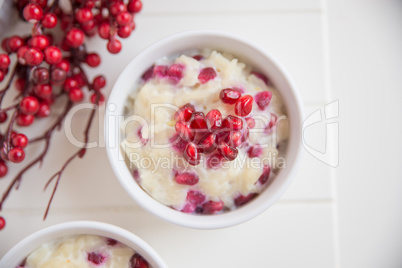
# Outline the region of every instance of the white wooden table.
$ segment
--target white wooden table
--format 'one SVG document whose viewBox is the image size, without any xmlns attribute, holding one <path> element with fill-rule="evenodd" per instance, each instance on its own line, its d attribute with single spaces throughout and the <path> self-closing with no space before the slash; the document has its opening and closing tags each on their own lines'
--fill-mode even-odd
<svg viewBox="0 0 402 268">
<path fill-rule="evenodd" d="M 264 46 L 286 67 L 299 88 L 307 116 L 335 100 L 339 100 L 339 117 L 330 121 L 339 125 L 339 135 L 331 135 L 328 143 L 331 149 L 336 149 L 336 141 L 339 136 L 339 167 L 333 168 L 305 152 L 299 172 L 288 192 L 268 211 L 248 222 L 235 227 L 211 231 L 187 229 L 167 223 L 145 212 L 134 203 L 118 183 L 109 165 L 104 148 L 90 149 L 83 160 L 75 161 L 64 174 L 47 220 L 41 221 L 51 191 L 41 192 L 45 182 L 60 166 L 65 157 L 77 149 L 66 140 L 63 130 L 55 136 L 50 153 L 42 170 L 36 169 L 26 175 L 19 191 L 13 192 L 1 213 L 7 220 L 7 228 L 0 232 L 0 257 L 25 236 L 46 226 L 72 220 L 95 220 L 115 224 L 131 231 L 144 239 L 160 253 L 170 267 L 246 267 L 311 268 L 336 267 L 347 268 L 402 267 L 402 173 L 400 168 L 402 156 L 401 125 L 402 104 L 402 2 L 387 0 L 284 0 L 280 1 L 268 0 L 203 0 L 145 0 L 143 12 L 136 18 L 137 28 L 129 39 L 124 41 L 122 52 L 116 56 L 107 54 L 104 40 L 94 39 L 87 46 L 102 51 L 103 61 L 99 69 L 90 71 L 91 76 L 106 70 L 108 94 L 121 71 L 136 54 L 151 43 L 173 33 L 195 29 L 211 29 L 231 32 L 245 37 Z M 322 152 L 325 148 L 326 120 L 305 129 L 305 141 L 311 147 Z M 90 135 L 92 141 L 103 139 L 103 114 Z M 0 193 L 4 191 L 16 169 L 11 164 L 9 177 L 0 180 Z M 76 126 L 86 120 L 85 113 L 77 115 Z M 32 157 L 40 150 L 36 146 L 27 152 Z M 16 25 L 10 32 L 17 32 L 26 26 Z M 331 160 L 337 159 L 337 150 L 332 150 Z"/>
</svg>

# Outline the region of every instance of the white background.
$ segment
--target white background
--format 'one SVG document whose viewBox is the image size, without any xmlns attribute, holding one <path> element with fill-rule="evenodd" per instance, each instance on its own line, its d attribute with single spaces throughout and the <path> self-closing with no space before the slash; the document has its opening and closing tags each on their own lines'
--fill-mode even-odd
<svg viewBox="0 0 402 268">
<path fill-rule="evenodd" d="M 305 152 L 300 170 L 288 192 L 269 210 L 252 220 L 238 226 L 220 230 L 193 230 L 166 223 L 142 210 L 128 196 L 117 181 L 109 165 L 104 148 L 90 149 L 83 160 L 75 161 L 64 174 L 47 220 L 41 221 L 51 191 L 41 192 L 45 182 L 61 165 L 65 158 L 76 150 L 66 139 L 63 130 L 54 138 L 51 150 L 41 170 L 35 169 L 25 176 L 20 189 L 12 193 L 0 215 L 7 219 L 7 226 L 0 234 L 0 257 L 25 236 L 46 226 L 70 220 L 99 220 L 126 228 L 144 239 L 160 253 L 170 267 L 244 267 L 313 268 L 334 267 L 349 268 L 402 268 L 402 174 L 401 170 L 402 150 L 402 104 L 402 1 L 394 0 L 251 0 L 247 1 L 229 0 L 147 0 L 141 13 L 136 18 L 137 28 L 131 37 L 123 42 L 122 53 L 112 56 L 106 52 L 104 41 L 94 38 L 87 47 L 101 52 L 103 61 L 99 69 L 88 71 L 92 76 L 103 71 L 108 79 L 107 95 L 121 71 L 135 55 L 149 44 L 170 34 L 193 29 L 216 29 L 241 35 L 265 47 L 285 66 L 299 88 L 307 116 L 332 101 L 339 100 L 339 117 L 332 122 L 339 122 L 339 167 L 331 168 Z M 308 145 L 322 151 L 325 147 L 325 122 L 311 126 L 305 133 Z M 0 181 L 0 193 L 4 192 L 17 167 L 10 164 L 10 175 Z M 96 124 L 90 136 L 93 141 L 101 139 L 103 123 Z M 75 117 L 76 129 L 83 125 L 86 118 L 84 113 Z M 26 29 L 24 25 L 15 25 L 6 35 Z M 35 146 L 27 152 L 32 158 L 41 146 Z M 39 132 L 43 124 L 39 123 L 31 132 Z M 77 139 L 82 132 L 76 131 Z"/>
</svg>

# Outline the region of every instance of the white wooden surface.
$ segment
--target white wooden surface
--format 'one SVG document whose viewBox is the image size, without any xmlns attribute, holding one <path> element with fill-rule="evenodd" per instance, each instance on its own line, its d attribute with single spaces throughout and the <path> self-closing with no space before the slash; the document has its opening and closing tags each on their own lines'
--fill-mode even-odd
<svg viewBox="0 0 402 268">
<path fill-rule="evenodd" d="M 108 94 L 119 73 L 137 53 L 151 43 L 172 33 L 195 29 L 213 29 L 236 33 L 264 46 L 287 68 L 300 90 L 307 116 L 334 100 L 340 101 L 340 163 L 338 168 L 332 168 L 316 159 L 306 152 L 298 175 L 289 190 L 276 205 L 255 219 L 235 227 L 210 231 L 186 229 L 164 222 L 142 210 L 127 195 L 115 178 L 109 165 L 104 148 L 90 149 L 84 159 L 73 163 L 64 175 L 48 218 L 44 223 L 41 219 L 51 191 L 41 192 L 45 182 L 60 166 L 64 158 L 76 149 L 66 139 L 63 130 L 54 138 L 53 145 L 42 169 L 34 169 L 25 177 L 20 190 L 13 192 L 1 214 L 7 219 L 7 228 L 0 232 L 0 256 L 25 236 L 46 226 L 70 220 L 97 220 L 115 224 L 129 230 L 143 238 L 160 253 L 170 267 L 274 267 L 283 268 L 304 267 L 309 268 L 338 267 L 347 268 L 402 267 L 402 232 L 400 228 L 402 221 L 402 202 L 399 162 L 402 150 L 400 117 L 401 112 L 402 72 L 402 1 L 294 0 L 279 1 L 177 0 L 146 0 L 142 13 L 136 17 L 137 28 L 132 36 L 123 42 L 123 51 L 115 57 L 106 52 L 104 40 L 93 39 L 88 46 L 104 52 L 101 68 L 89 71 L 91 75 L 106 71 Z M 318 150 L 325 147 L 325 122 L 306 129 L 306 142 Z M 90 136 L 96 142 L 103 138 L 102 116 Z M 0 180 L 0 191 L 3 192 L 15 169 L 11 167 L 10 176 Z M 77 116 L 77 127 L 85 121 L 85 115 L 81 114 Z M 32 156 L 39 151 L 39 147 L 34 147 L 28 152 Z M 19 31 L 24 26 L 18 25 L 11 31 Z"/>
</svg>

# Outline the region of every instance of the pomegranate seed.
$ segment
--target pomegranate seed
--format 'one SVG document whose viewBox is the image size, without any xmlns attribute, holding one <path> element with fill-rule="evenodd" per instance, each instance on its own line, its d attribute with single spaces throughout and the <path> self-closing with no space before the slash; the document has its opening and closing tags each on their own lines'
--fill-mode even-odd
<svg viewBox="0 0 402 268">
<path fill-rule="evenodd" d="M 207 113 L 206 118 L 209 124 L 209 128 L 212 129 L 216 129 L 221 127 L 222 123 L 222 115 L 220 111 L 216 109 L 212 109 Z"/>
<path fill-rule="evenodd" d="M 0 178 L 4 177 L 6 176 L 8 172 L 8 168 L 5 162 L 4 161 L 0 161 Z M 2 223 L 1 222 L 1 218 L 0 221 L 0 230 L 2 229 L 1 227 Z"/>
<path fill-rule="evenodd" d="M 105 102 L 105 99 L 103 94 L 99 93 L 99 99 L 97 101 L 98 95 L 98 94 L 95 93 L 91 95 L 90 99 L 91 103 L 96 104 L 101 104 Z"/>
<path fill-rule="evenodd" d="M 4 229 L 4 226 L 5 228 L 6 223 L 5 219 L 1 216 L 0 217 L 0 230 Z"/>
<path fill-rule="evenodd" d="M 193 213 L 196 209 L 196 205 L 192 203 L 186 203 L 182 209 L 179 211 L 186 213 Z"/>
<path fill-rule="evenodd" d="M 34 120 L 34 116 L 33 115 L 20 113 L 20 114 L 17 115 L 17 124 L 20 126 L 28 126 L 32 124 Z"/>
<path fill-rule="evenodd" d="M 247 118 L 245 118 L 246 122 L 247 125 L 249 129 L 251 129 L 255 127 L 255 120 L 251 117 Z"/>
<path fill-rule="evenodd" d="M 261 184 L 265 184 L 268 181 L 271 169 L 269 165 L 267 165 L 263 167 L 263 172 L 261 176 L 260 176 L 258 180 Z"/>
<path fill-rule="evenodd" d="M 228 137 L 227 138 L 227 142 L 230 146 L 235 147 L 239 147 L 241 145 L 242 141 L 242 135 L 240 131 L 231 131 Z"/>
<path fill-rule="evenodd" d="M 206 214 L 214 214 L 218 212 L 222 211 L 224 205 L 222 201 L 215 202 L 213 201 L 209 201 L 203 204 L 203 212 Z"/>
<path fill-rule="evenodd" d="M 125 26 L 129 24 L 133 19 L 132 15 L 129 12 L 125 11 L 124 12 L 120 12 L 116 17 L 116 22 L 121 26 Z"/>
<path fill-rule="evenodd" d="M 98 29 L 98 33 L 101 38 L 105 39 L 109 39 L 110 35 L 110 26 L 108 22 L 105 22 L 101 23 Z"/>
<path fill-rule="evenodd" d="M 75 15 L 75 17 L 80 24 L 83 24 L 88 22 L 92 20 L 93 16 L 92 12 L 90 8 L 83 7 L 78 9 Z"/>
<path fill-rule="evenodd" d="M 218 145 L 218 150 L 224 158 L 228 160 L 228 161 L 232 161 L 236 158 L 238 154 L 238 150 L 235 148 L 231 147 L 228 143 L 224 142 L 220 142 L 219 147 Z"/>
<path fill-rule="evenodd" d="M 115 39 L 111 39 L 107 44 L 107 48 L 110 53 L 115 54 L 119 53 L 121 51 L 122 47 L 121 42 L 119 40 Z"/>
<path fill-rule="evenodd" d="M 7 69 L 9 67 L 10 63 L 10 59 L 8 55 L 6 54 L 0 54 L 0 69 Z"/>
<path fill-rule="evenodd" d="M 194 55 L 193 58 L 198 61 L 202 60 L 204 57 L 201 55 Z"/>
<path fill-rule="evenodd" d="M 62 58 L 62 54 L 60 49 L 57 47 L 54 46 L 50 46 L 46 48 L 44 52 L 45 52 L 45 60 L 48 64 L 53 65 L 61 62 Z"/>
<path fill-rule="evenodd" d="M 29 38 L 28 45 L 35 48 L 36 48 L 40 50 L 44 50 L 46 48 L 50 45 L 49 39 L 44 35 L 35 35 L 37 36 L 33 36 L 30 40 Z"/>
<path fill-rule="evenodd" d="M 79 87 L 79 85 L 76 79 L 69 77 L 64 81 L 63 87 L 64 91 L 69 92 L 71 89 Z"/>
<path fill-rule="evenodd" d="M 66 40 L 68 45 L 74 48 L 78 48 L 80 46 L 84 43 L 84 35 L 83 31 L 77 28 L 72 28 L 66 35 Z"/>
<path fill-rule="evenodd" d="M 236 115 L 243 117 L 249 115 L 252 109 L 253 99 L 253 97 L 249 95 L 245 95 L 245 96 L 240 97 L 236 103 L 234 109 Z"/>
<path fill-rule="evenodd" d="M 153 74 L 156 76 L 163 77 L 167 76 L 168 68 L 168 66 L 160 65 L 156 65 L 153 70 Z"/>
<path fill-rule="evenodd" d="M 169 141 L 172 145 L 172 148 L 178 152 L 183 153 L 187 144 L 187 142 L 180 137 L 179 134 L 176 134 L 170 138 Z"/>
<path fill-rule="evenodd" d="M 190 128 L 195 129 L 208 129 L 207 122 L 206 118 L 202 112 L 194 112 L 193 115 L 193 117 L 190 124 Z"/>
<path fill-rule="evenodd" d="M 269 79 L 267 78 L 268 77 L 258 72 L 252 71 L 254 72 L 249 73 L 253 75 L 254 75 L 258 78 L 264 81 L 264 82 L 267 86 L 269 83 Z"/>
<path fill-rule="evenodd" d="M 199 179 L 197 175 L 193 173 L 186 172 L 184 173 L 183 173 L 176 175 L 175 180 L 178 184 L 187 185 L 194 185 L 198 183 Z"/>
<path fill-rule="evenodd" d="M 130 36 L 132 31 L 132 30 L 131 26 L 127 25 L 123 26 L 118 27 L 118 32 L 117 32 L 119 37 L 124 38 L 126 38 Z"/>
<path fill-rule="evenodd" d="M 224 119 L 222 123 L 222 127 L 227 130 L 241 130 L 243 127 L 243 123 L 242 119 L 235 116 L 233 116 L 229 115 L 228 117 Z"/>
<path fill-rule="evenodd" d="M 199 141 L 198 145 L 199 150 L 203 153 L 208 154 L 214 151 L 216 147 L 216 136 L 214 133 L 210 133 L 206 135 Z"/>
<path fill-rule="evenodd" d="M 0 111 L 0 123 L 3 123 L 7 120 L 8 116 L 6 112 L 2 111 L 1 113 Z"/>
<path fill-rule="evenodd" d="M 36 116 L 41 118 L 49 116 L 50 114 L 51 113 L 49 104 L 45 102 L 40 102 L 39 105 L 39 109 L 37 113 L 36 112 Z"/>
<path fill-rule="evenodd" d="M 195 134 L 193 130 L 191 129 L 187 123 L 180 121 L 178 121 L 175 126 L 176 131 L 182 139 L 188 141 L 192 141 L 194 138 Z"/>
<path fill-rule="evenodd" d="M 248 128 L 244 128 L 242 131 L 242 136 L 241 141 L 244 142 L 248 140 L 249 136 L 249 132 Z"/>
<path fill-rule="evenodd" d="M 200 162 L 200 155 L 199 151 L 194 143 L 191 142 L 186 145 L 184 152 L 184 157 L 187 161 L 189 164 L 194 165 L 194 166 L 199 164 Z"/>
<path fill-rule="evenodd" d="M 39 5 L 31 3 L 28 3 L 23 10 L 23 17 L 28 21 L 37 21 L 41 19 L 43 15 L 43 11 L 41 7 Z"/>
<path fill-rule="evenodd" d="M 174 64 L 170 66 L 167 71 L 167 75 L 176 83 L 180 81 L 180 78 L 181 80 L 183 76 L 184 66 L 180 64 Z"/>
<path fill-rule="evenodd" d="M 241 96 L 241 92 L 237 89 L 233 88 L 227 88 L 220 91 L 220 98 L 222 101 L 223 102 L 227 104 L 232 104 L 236 103 Z"/>
<path fill-rule="evenodd" d="M 109 7 L 109 11 L 112 16 L 117 16 L 119 13 L 127 11 L 126 10 L 126 5 L 121 1 L 114 1 L 116 2 L 112 2 Z"/>
<path fill-rule="evenodd" d="M 137 13 L 141 11 L 142 7 L 142 2 L 139 0 L 130 0 L 128 4 L 127 8 L 129 11 L 129 12 L 133 13 Z"/>
<path fill-rule="evenodd" d="M 186 200 L 193 204 L 198 205 L 199 205 L 205 202 L 206 198 L 207 197 L 200 192 L 198 191 L 188 191 Z"/>
<path fill-rule="evenodd" d="M 85 62 L 91 67 L 96 67 L 100 65 L 101 61 L 101 60 L 100 56 L 96 53 L 90 53 L 89 55 L 88 53 L 85 59 Z"/>
<path fill-rule="evenodd" d="M 261 110 L 265 110 L 268 106 L 270 102 L 272 97 L 272 93 L 268 91 L 264 91 L 255 95 L 255 101 L 260 109 Z"/>
<path fill-rule="evenodd" d="M 252 145 L 248 150 L 247 153 L 250 158 L 253 158 L 261 156 L 263 152 L 263 148 L 258 144 L 254 144 L 256 145 Z"/>
<path fill-rule="evenodd" d="M 149 264 L 148 263 L 142 256 L 137 253 L 136 253 L 131 257 L 130 262 L 131 267 L 129 268 L 149 268 Z"/>
<path fill-rule="evenodd" d="M 97 265 L 102 264 L 105 258 L 105 257 L 99 254 L 94 252 L 90 252 L 87 257 L 88 261 L 89 261 Z"/>
<path fill-rule="evenodd" d="M 223 156 L 219 153 L 215 153 L 207 158 L 207 162 L 206 163 L 208 168 L 213 169 L 217 169 L 222 166 L 221 165 L 223 158 Z"/>
<path fill-rule="evenodd" d="M 28 48 L 24 56 L 24 58 L 27 64 L 32 66 L 36 66 L 42 63 L 43 59 L 44 56 L 42 52 L 36 48 Z"/>
<path fill-rule="evenodd" d="M 69 97 L 72 102 L 79 102 L 83 100 L 84 96 L 84 95 L 81 89 L 79 88 L 72 88 L 69 92 Z"/>
<path fill-rule="evenodd" d="M 106 83 L 106 80 L 104 76 L 102 75 L 98 75 L 100 76 L 96 76 L 93 81 L 93 89 L 97 91 L 105 87 Z"/>
<path fill-rule="evenodd" d="M 42 21 L 42 25 L 46 28 L 54 28 L 57 24 L 57 18 L 55 14 L 51 13 L 46 13 L 43 18 Z"/>
<path fill-rule="evenodd" d="M 20 103 L 20 108 L 22 113 L 30 115 L 34 114 L 38 111 L 39 107 L 39 104 L 38 99 L 32 96 L 27 96 L 22 99 Z"/>
<path fill-rule="evenodd" d="M 214 79 L 217 75 L 214 69 L 210 67 L 208 67 L 203 69 L 202 69 L 198 77 L 198 81 L 199 80 L 201 84 L 204 84 L 208 82 L 209 80 Z"/>
<path fill-rule="evenodd" d="M 14 36 L 10 37 L 7 43 L 8 43 L 8 47 L 11 52 L 17 52 L 18 49 L 24 45 L 24 41 L 21 37 L 17 36 Z"/>
<path fill-rule="evenodd" d="M 180 108 L 174 115 L 174 119 L 177 121 L 183 121 L 187 122 L 191 119 L 193 114 L 195 111 L 195 110 L 194 106 L 188 103 Z"/>
<path fill-rule="evenodd" d="M 277 123 L 277 119 L 278 119 L 276 115 L 272 113 L 271 114 L 270 122 L 269 122 L 267 127 L 266 128 L 267 131 L 269 132 L 275 127 Z"/>
<path fill-rule="evenodd" d="M 56 68 L 59 68 L 63 70 L 67 73 L 69 72 L 70 68 L 70 64 L 68 59 L 62 59 L 61 62 L 55 65 Z"/>
<path fill-rule="evenodd" d="M 11 162 L 15 163 L 19 163 L 23 161 L 25 157 L 25 152 L 20 148 L 12 148 L 8 153 L 8 158 Z"/>
<path fill-rule="evenodd" d="M 234 201 L 236 206 L 238 207 L 245 204 L 255 198 L 258 194 L 256 193 L 251 193 L 246 196 L 241 195 L 235 198 Z"/>
<path fill-rule="evenodd" d="M 28 138 L 23 134 L 16 134 L 12 139 L 12 145 L 15 147 L 25 148 L 28 144 Z"/>
<path fill-rule="evenodd" d="M 118 244 L 118 241 L 114 240 L 116 239 L 107 238 L 106 240 L 106 244 L 110 246 L 114 246 Z"/>
</svg>

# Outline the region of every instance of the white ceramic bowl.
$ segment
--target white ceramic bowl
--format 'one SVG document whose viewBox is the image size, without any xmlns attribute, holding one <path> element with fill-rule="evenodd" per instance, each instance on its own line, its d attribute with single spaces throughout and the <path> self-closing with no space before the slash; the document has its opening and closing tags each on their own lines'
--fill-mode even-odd
<svg viewBox="0 0 402 268">
<path fill-rule="evenodd" d="M 135 235 L 128 231 L 116 226 L 104 223 L 91 221 L 74 221 L 60 224 L 45 228 L 27 237 L 21 241 L 6 253 L 0 261 L 0 267 L 16 268 L 27 256 L 41 245 L 54 239 L 61 238 L 65 236 L 82 234 L 97 235 L 114 239 L 132 248 L 141 255 L 154 267 L 168 267 L 154 249 L 150 247 L 147 243 Z"/>
<path fill-rule="evenodd" d="M 242 38 L 225 33 L 213 31 L 190 31 L 171 36 L 157 42 L 145 49 L 132 60 L 120 75 L 113 88 L 107 104 L 105 122 L 105 134 L 107 151 L 112 168 L 120 182 L 134 200 L 146 210 L 163 219 L 172 223 L 187 227 L 203 229 L 213 229 L 226 227 L 238 224 L 248 220 L 268 209 L 286 190 L 294 177 L 301 149 L 301 134 L 302 116 L 301 103 L 295 86 L 283 68 L 262 48 Z M 165 56 L 173 55 L 189 49 L 200 49 L 203 48 L 210 48 L 231 53 L 242 61 L 268 76 L 283 97 L 286 106 L 290 127 L 290 134 L 287 151 L 285 157 L 287 168 L 281 170 L 269 186 L 254 200 L 235 210 L 225 213 L 214 215 L 193 215 L 180 212 L 170 208 L 160 203 L 147 194 L 135 181 L 123 158 L 124 152 L 122 152 L 119 144 L 123 139 L 120 129 L 116 127 L 118 119 L 122 120 L 128 95 L 133 93 L 135 89 L 135 84 L 146 70 L 157 60 Z"/>
</svg>

